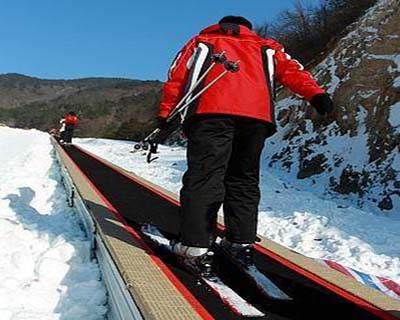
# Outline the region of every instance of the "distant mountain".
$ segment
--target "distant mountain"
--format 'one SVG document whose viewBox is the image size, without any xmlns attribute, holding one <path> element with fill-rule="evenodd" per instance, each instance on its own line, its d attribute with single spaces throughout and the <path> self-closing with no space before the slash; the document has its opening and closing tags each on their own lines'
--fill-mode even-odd
<svg viewBox="0 0 400 320">
<path fill-rule="evenodd" d="M 154 126 L 154 121 L 157 111 L 162 83 L 158 81 L 145 81 L 115 78 L 88 78 L 72 80 L 45 80 L 18 74 L 2 74 L 0 78 L 0 122 L 10 126 L 26 128 L 36 128 L 44 131 L 58 126 L 59 119 L 69 111 L 77 111 L 81 120 L 76 133 L 81 136 L 102 137 L 128 139 L 138 139 Z"/>
<path fill-rule="evenodd" d="M 320 83 L 324 85 L 333 96 L 337 108 L 335 116 L 324 119 L 318 116 L 308 104 L 285 91 L 280 93 L 276 111 L 279 129 L 277 134 L 267 143 L 268 161 L 270 167 L 281 172 L 283 176 L 301 180 L 308 189 L 321 192 L 331 198 L 335 197 L 351 199 L 361 207 L 369 206 L 400 214 L 400 30 L 398 18 L 400 14 L 400 5 L 398 0 L 380 0 L 357 22 L 350 26 L 348 34 L 338 42 L 323 62 L 316 66 L 313 71 Z"/>
</svg>

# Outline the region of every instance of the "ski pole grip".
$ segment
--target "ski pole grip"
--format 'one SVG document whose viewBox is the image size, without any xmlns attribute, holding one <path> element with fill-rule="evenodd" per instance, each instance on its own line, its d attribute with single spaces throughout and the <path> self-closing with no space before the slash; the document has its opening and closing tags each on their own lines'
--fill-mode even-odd
<svg viewBox="0 0 400 320">
<path fill-rule="evenodd" d="M 240 69 L 239 65 L 240 61 L 239 60 L 237 61 L 225 61 L 224 64 L 225 69 L 229 71 L 230 72 L 235 73 L 239 71 Z"/>
<path fill-rule="evenodd" d="M 225 53 L 226 52 L 220 52 L 222 53 L 217 53 L 213 54 L 211 58 L 212 60 L 212 62 L 224 64 L 227 60 Z"/>
</svg>

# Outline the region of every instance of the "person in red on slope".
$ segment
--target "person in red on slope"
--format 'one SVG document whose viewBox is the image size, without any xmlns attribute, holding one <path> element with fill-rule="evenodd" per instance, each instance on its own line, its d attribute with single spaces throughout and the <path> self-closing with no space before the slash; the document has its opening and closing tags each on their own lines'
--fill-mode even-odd
<svg viewBox="0 0 400 320">
<path fill-rule="evenodd" d="M 175 253 L 182 256 L 186 264 L 205 276 L 213 276 L 212 246 L 215 239 L 216 219 L 219 208 L 223 205 L 224 218 L 226 229 L 225 237 L 221 243 L 240 263 L 247 265 L 252 264 L 252 245 L 256 239 L 258 208 L 260 198 L 259 181 L 260 156 L 266 139 L 276 131 L 274 115 L 274 91 L 278 82 L 311 103 L 320 115 L 330 114 L 333 110 L 333 102 L 329 96 L 297 60 L 291 58 L 282 45 L 275 40 L 262 38 L 253 32 L 251 22 L 241 16 L 226 16 L 217 23 L 205 29 L 187 43 L 175 58 L 170 69 L 168 80 L 164 85 L 158 120 L 161 127 L 166 124 L 166 119 L 180 99 L 210 65 L 212 54 L 224 52 L 228 60 L 240 61 L 240 72 L 227 74 L 190 105 L 183 123 L 183 128 L 188 140 L 187 150 L 188 168 L 183 178 L 183 186 L 180 193 L 181 209 L 181 220 L 180 237 L 173 247 Z M 223 65 L 216 65 L 206 76 L 197 92 L 213 80 L 223 69 Z"/>
<path fill-rule="evenodd" d="M 62 143 L 71 144 L 74 131 L 74 130 L 78 122 L 78 118 L 75 112 L 71 111 L 59 122 L 62 124 L 62 130 L 60 130 L 60 142 Z"/>
</svg>

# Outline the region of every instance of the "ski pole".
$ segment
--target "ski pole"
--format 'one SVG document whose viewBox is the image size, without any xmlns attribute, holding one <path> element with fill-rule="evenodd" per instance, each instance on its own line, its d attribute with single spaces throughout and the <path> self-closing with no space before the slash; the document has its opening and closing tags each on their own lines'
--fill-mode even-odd
<svg viewBox="0 0 400 320">
<path fill-rule="evenodd" d="M 176 107 L 173 112 L 167 119 L 167 123 L 173 121 L 177 114 L 181 113 L 183 111 L 195 100 L 212 86 L 229 72 L 233 73 L 239 71 L 239 65 L 240 61 L 239 60 L 235 62 L 233 61 L 225 61 L 224 64 L 225 70 L 214 79 L 205 87 L 193 97 L 183 105 L 177 109 Z M 152 132 L 145 138 L 139 143 L 134 146 L 135 150 L 143 149 L 144 151 L 148 150 L 148 143 L 162 130 L 159 128 L 157 128 Z"/>
<path fill-rule="evenodd" d="M 212 55 L 212 61 L 213 61 L 210 65 L 205 71 L 193 85 L 187 93 L 183 96 L 175 107 L 175 110 L 181 106 L 185 101 L 194 91 L 209 73 L 215 66 L 217 64 L 226 62 L 226 58 L 224 50 L 223 52 Z M 172 116 L 173 112 L 170 116 Z"/>
<path fill-rule="evenodd" d="M 176 107 L 174 111 L 167 119 L 167 123 L 171 122 L 175 119 L 177 115 L 181 113 L 188 108 L 191 103 L 199 97 L 206 91 L 209 89 L 217 82 L 229 72 L 234 73 L 239 71 L 239 66 L 240 60 L 235 61 L 224 61 L 224 68 L 226 69 L 217 76 L 208 84 L 194 96 L 192 97 L 177 109 Z M 161 128 L 157 128 L 152 132 L 145 138 L 139 143 L 134 146 L 135 150 L 143 149 L 144 150 L 148 150 L 149 146 L 161 131 Z M 154 146 L 152 149 L 155 150 Z"/>
<path fill-rule="evenodd" d="M 226 68 L 225 70 L 214 79 L 194 96 L 191 98 L 183 105 L 178 109 L 175 109 L 174 113 L 167 119 L 167 123 L 172 122 L 175 117 L 178 114 L 185 111 L 189 105 L 212 86 L 229 72 Z M 148 144 L 152 144 L 152 142 L 153 138 L 157 136 L 161 130 L 160 128 L 156 128 L 152 133 L 145 138 L 142 142 L 135 145 L 134 147 L 137 151 L 141 148 L 146 151 L 149 149 Z M 150 151 L 147 158 L 148 163 L 155 160 L 156 159 L 151 159 L 151 153 L 155 153 L 150 150 Z M 153 147 L 153 150 L 156 150 L 156 147 Z"/>
<path fill-rule="evenodd" d="M 182 106 L 178 109 L 181 109 L 174 113 L 176 114 L 169 116 L 166 123 L 171 122 L 175 120 L 177 114 L 182 114 L 182 112 L 185 112 L 192 102 L 200 96 L 217 82 L 229 72 L 234 73 L 239 71 L 239 66 L 240 60 L 236 61 L 226 61 L 224 64 L 225 70 L 217 76 L 208 84 L 193 97 Z M 157 157 L 152 158 L 152 154 L 157 153 L 158 142 L 156 141 L 158 136 L 161 134 L 161 130 L 162 129 L 158 128 L 152 132 L 147 140 L 148 141 L 144 140 L 143 146 L 147 147 L 143 150 L 147 150 L 150 144 L 150 149 L 147 156 L 147 163 L 150 163 L 159 158 Z M 175 129 L 171 130 L 172 125 L 171 123 L 171 127 L 168 131 L 167 136 L 172 133 Z M 181 125 L 184 119 L 180 123 Z"/>
<path fill-rule="evenodd" d="M 227 59 L 224 50 L 220 53 L 213 54 L 211 58 L 212 62 L 208 68 L 204 72 L 200 77 L 192 86 L 188 91 L 180 100 L 174 109 L 180 108 L 181 105 L 185 103 L 185 101 L 194 91 L 200 84 L 209 73 L 215 66 L 217 64 L 227 64 Z M 141 142 L 134 145 L 134 150 L 138 150 L 142 148 L 144 150 L 148 150 L 148 145 L 145 143 L 148 141 L 161 130 L 157 127 L 151 134 L 144 138 Z M 174 110 L 170 116 L 169 116 L 167 120 L 172 118 L 178 113 Z"/>
<path fill-rule="evenodd" d="M 146 137 L 139 143 L 135 144 L 134 147 L 137 150 L 142 149 L 146 151 L 147 149 L 148 151 L 148 142 L 152 140 L 152 138 L 158 134 L 161 130 L 160 128 L 157 128 L 154 130 Z"/>
<path fill-rule="evenodd" d="M 225 70 L 215 78 L 201 90 L 193 97 L 188 100 L 185 104 L 178 109 L 176 108 L 173 115 L 172 113 L 171 115 L 171 119 L 174 114 L 176 114 L 180 113 L 186 109 L 190 104 L 206 91 L 211 87 L 229 72 L 235 72 L 239 71 L 239 65 L 240 61 L 239 60 L 235 62 L 231 61 L 227 61 L 225 66 Z M 169 122 L 168 120 L 167 118 L 167 122 Z"/>
</svg>

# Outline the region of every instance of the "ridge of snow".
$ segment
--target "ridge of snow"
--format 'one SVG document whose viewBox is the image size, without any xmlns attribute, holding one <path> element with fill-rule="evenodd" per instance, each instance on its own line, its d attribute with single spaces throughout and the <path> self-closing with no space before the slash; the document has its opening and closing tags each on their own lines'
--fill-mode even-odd
<svg viewBox="0 0 400 320">
<path fill-rule="evenodd" d="M 100 272 L 97 263 L 91 259 L 90 244 L 85 235 L 73 210 L 67 206 L 65 191 L 62 185 L 59 171 L 48 135 L 35 130 L 23 130 L 0 127 L 0 201 L 0 320 L 48 320 L 77 319 L 98 320 L 103 319 L 106 312 L 106 293 L 104 285 L 100 280 Z"/>
</svg>

